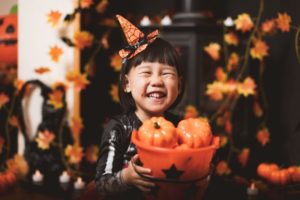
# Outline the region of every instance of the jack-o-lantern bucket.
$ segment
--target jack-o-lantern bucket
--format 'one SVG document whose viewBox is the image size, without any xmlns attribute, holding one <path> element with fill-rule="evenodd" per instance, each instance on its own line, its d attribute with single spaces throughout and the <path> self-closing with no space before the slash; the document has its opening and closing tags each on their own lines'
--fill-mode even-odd
<svg viewBox="0 0 300 200">
<path fill-rule="evenodd" d="M 214 137 L 210 145 L 202 148 L 186 148 L 182 149 L 178 148 L 177 149 L 157 147 L 148 145 L 138 140 L 137 131 L 132 132 L 132 142 L 136 145 L 139 158 L 143 167 L 150 168 L 152 173 L 152 177 L 148 177 L 141 175 L 145 178 L 155 182 L 156 186 L 153 191 L 146 195 L 147 199 L 156 199 L 163 200 L 167 199 L 178 200 L 183 200 L 187 199 L 192 200 L 201 200 L 207 185 L 207 178 L 210 173 L 212 159 L 219 144 L 219 137 Z"/>
<path fill-rule="evenodd" d="M 17 50 L 18 44 L 17 46 L 18 40 L 18 22 L 17 15 L 15 14 L 9 14 L 11 15 L 0 16 L 0 63 L 7 64 L 16 65 L 17 63 Z"/>
</svg>

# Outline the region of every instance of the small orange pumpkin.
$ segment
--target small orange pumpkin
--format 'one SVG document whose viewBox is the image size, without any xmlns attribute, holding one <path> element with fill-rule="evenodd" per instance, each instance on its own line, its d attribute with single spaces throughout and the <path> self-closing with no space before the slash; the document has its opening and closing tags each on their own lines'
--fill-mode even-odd
<svg viewBox="0 0 300 200">
<path fill-rule="evenodd" d="M 17 15 L 15 14 L 12 14 L 4 16 L 0 16 L 0 63 L 7 64 L 11 64 L 16 65 L 17 63 L 17 50 L 18 44 L 17 46 L 18 40 L 18 24 Z"/>
<path fill-rule="evenodd" d="M 153 117 L 149 119 L 144 121 L 142 126 L 139 128 L 138 133 L 138 140 L 148 145 L 156 146 L 161 147 L 172 148 L 176 146 L 177 144 L 177 140 L 176 129 L 174 125 L 169 121 L 162 117 Z"/>
<path fill-rule="evenodd" d="M 261 163 L 257 168 L 257 174 L 263 178 L 268 179 L 270 178 L 272 172 L 274 171 L 278 171 L 279 169 L 278 165 L 274 164 L 275 163 L 270 164 L 266 163 Z"/>
<path fill-rule="evenodd" d="M 177 127 L 177 132 L 178 136 L 179 144 L 186 144 L 188 147 L 193 148 L 198 148 L 205 147 L 210 145 L 212 139 L 212 135 L 210 126 L 208 120 L 205 118 L 187 118 L 189 119 L 181 120 L 179 123 Z"/>
<path fill-rule="evenodd" d="M 291 181 L 290 177 L 290 174 L 288 170 L 286 169 L 279 169 L 281 170 L 276 170 L 271 172 L 269 179 L 270 182 L 274 184 L 277 184 L 284 185 Z"/>
</svg>

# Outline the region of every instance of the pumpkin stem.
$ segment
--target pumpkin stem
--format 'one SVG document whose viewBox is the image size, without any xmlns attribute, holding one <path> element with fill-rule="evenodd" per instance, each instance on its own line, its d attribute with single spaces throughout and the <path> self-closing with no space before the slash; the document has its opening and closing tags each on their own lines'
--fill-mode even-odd
<svg viewBox="0 0 300 200">
<path fill-rule="evenodd" d="M 160 127 L 159 123 L 158 122 L 154 122 L 154 127 L 155 129 L 159 129 Z"/>
</svg>

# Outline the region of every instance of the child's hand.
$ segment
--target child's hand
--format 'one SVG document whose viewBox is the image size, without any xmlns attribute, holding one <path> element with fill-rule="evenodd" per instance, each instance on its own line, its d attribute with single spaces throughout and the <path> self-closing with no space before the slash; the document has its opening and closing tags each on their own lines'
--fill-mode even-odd
<svg viewBox="0 0 300 200">
<path fill-rule="evenodd" d="M 140 189 L 141 191 L 146 192 L 150 192 L 151 190 L 151 188 L 155 187 L 155 184 L 154 183 L 144 179 L 138 173 L 148 176 L 151 175 L 151 171 L 149 168 L 145 168 L 134 164 L 136 163 L 138 159 L 138 155 L 135 155 L 132 159 L 130 163 L 127 168 L 123 169 L 122 173 L 122 177 L 124 182 L 129 185 L 133 185 Z"/>
</svg>

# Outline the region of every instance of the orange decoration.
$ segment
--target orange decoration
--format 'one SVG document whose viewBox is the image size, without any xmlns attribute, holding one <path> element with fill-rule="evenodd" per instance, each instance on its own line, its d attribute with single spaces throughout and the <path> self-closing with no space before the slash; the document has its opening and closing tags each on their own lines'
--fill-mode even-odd
<svg viewBox="0 0 300 200">
<path fill-rule="evenodd" d="M 175 127 L 171 122 L 167 120 L 162 117 L 151 117 L 153 118 L 144 121 L 142 126 L 139 128 L 138 135 L 138 140 L 147 145 L 151 145 L 161 147 L 172 148 L 176 146 L 177 142 L 176 128 Z"/>
<path fill-rule="evenodd" d="M 212 135 L 209 123 L 208 123 L 207 119 L 203 118 L 191 118 L 180 121 L 177 128 L 177 132 L 178 136 L 179 144 L 185 144 L 189 146 L 191 148 L 196 148 L 205 147 L 210 145 L 212 139 Z"/>
<path fill-rule="evenodd" d="M 12 14 L 4 16 L 0 16 L 0 63 L 12 65 L 16 65 L 18 60 L 17 58 L 18 38 L 18 21 L 17 16 L 18 15 Z"/>
<path fill-rule="evenodd" d="M 38 67 L 40 68 L 36 68 L 35 71 L 34 69 L 35 73 L 39 74 L 43 74 L 52 71 L 47 67 Z"/>
</svg>

